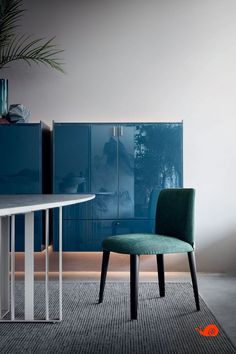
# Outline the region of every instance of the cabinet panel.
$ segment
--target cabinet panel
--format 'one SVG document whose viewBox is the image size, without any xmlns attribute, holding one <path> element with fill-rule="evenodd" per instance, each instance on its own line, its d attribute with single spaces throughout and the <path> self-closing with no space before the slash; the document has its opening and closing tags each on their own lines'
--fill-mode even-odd
<svg viewBox="0 0 236 354">
<path fill-rule="evenodd" d="M 129 219 L 125 219 L 121 220 L 118 220 L 113 222 L 112 233 L 114 235 L 124 234 L 141 233 L 154 233 L 155 231 L 155 220 L 143 219 L 133 219 L 127 220 Z"/>
<path fill-rule="evenodd" d="M 113 220 L 63 220 L 63 251 L 101 251 L 102 249 L 101 245 L 103 240 L 108 237 L 112 235 L 112 230 Z M 58 219 L 54 218 L 54 240 L 53 247 L 54 251 L 58 251 L 59 246 L 58 237 Z"/>
<path fill-rule="evenodd" d="M 119 205 L 118 203 L 119 211 L 119 218 L 130 218 L 130 219 L 135 217 L 135 204 L 137 197 L 135 194 L 135 130 L 136 132 L 135 125 L 120 125 L 118 130 L 119 134 L 118 152 L 119 176 L 119 193 L 118 191 L 119 199 Z"/>
<path fill-rule="evenodd" d="M 53 175 L 53 193 L 60 193 L 71 194 L 80 193 L 90 193 L 90 126 L 85 124 L 58 124 L 54 124 L 53 137 L 53 158 L 54 162 Z M 85 204 L 70 206 L 64 208 L 63 215 L 66 219 L 91 218 L 92 212 L 92 203 L 85 203 Z"/>
<path fill-rule="evenodd" d="M 87 219 L 91 219 L 93 204 L 92 206 L 93 202 L 92 200 L 82 204 L 84 204 L 83 207 L 81 203 L 81 205 L 80 208 L 72 205 L 73 206 L 69 206 L 63 207 L 62 212 L 62 216 L 63 220 L 74 220 Z M 57 208 L 54 208 L 52 212 L 54 218 L 58 218 L 59 214 L 59 212 Z"/>
<path fill-rule="evenodd" d="M 19 194 L 42 193 L 42 184 L 41 167 L 40 162 L 42 161 L 41 156 L 41 131 L 38 124 L 28 124 L 24 125 L 0 125 L 0 146 L 1 152 L 0 175 L 0 194 Z"/>
<path fill-rule="evenodd" d="M 104 124 L 56 123 L 54 127 L 54 185 L 53 189 L 54 193 L 93 193 L 97 196 L 93 201 L 79 205 L 63 208 L 63 251 L 101 251 L 101 243 L 103 239 L 111 235 L 130 233 L 149 232 L 155 232 L 155 217 L 157 200 L 161 189 L 182 187 L 183 183 L 182 160 L 182 123 L 146 123 Z M 55 210 L 53 223 L 54 227 L 54 250 L 58 250 L 58 214 Z"/>
<path fill-rule="evenodd" d="M 97 195 L 93 203 L 93 219 L 112 219 L 118 217 L 118 168 L 117 145 L 118 139 L 116 135 L 117 130 L 114 125 L 104 124 L 93 124 L 91 127 L 91 192 Z"/>
<path fill-rule="evenodd" d="M 44 233 L 43 227 L 44 223 L 44 217 L 43 212 L 39 211 L 35 212 L 34 219 L 34 231 L 35 229 L 34 238 L 34 251 L 39 253 L 42 249 L 42 243 L 45 241 L 41 238 Z M 25 224 L 24 219 L 24 215 L 16 215 L 15 222 L 16 229 L 15 236 L 15 250 L 18 252 L 24 252 L 25 242 L 24 238 Z"/>
<path fill-rule="evenodd" d="M 119 218 L 144 218 L 151 219 L 155 218 L 156 203 L 160 190 L 164 188 L 173 188 L 182 187 L 182 123 L 159 123 L 157 124 L 121 124 L 120 129 L 118 150 L 119 160 Z"/>
<path fill-rule="evenodd" d="M 155 220 L 137 220 L 129 220 L 126 219 L 122 220 L 63 220 L 63 251 L 101 251 L 102 249 L 101 245 L 103 240 L 110 236 L 114 235 L 134 233 L 150 233 L 154 232 L 155 228 Z M 59 246 L 58 237 L 58 227 L 59 223 L 58 218 L 54 218 L 53 222 L 54 232 L 54 240 L 53 247 L 54 251 L 58 251 Z"/>
<path fill-rule="evenodd" d="M 45 154 L 49 155 L 50 148 L 50 132 L 48 128 L 42 123 L 35 123 L 0 125 L 0 148 L 1 152 L 0 175 L 0 194 L 40 194 L 44 192 L 49 192 L 48 187 L 50 179 L 46 172 L 50 170 L 49 165 L 49 159 L 44 158 Z M 44 234 L 43 221 L 43 217 L 41 212 L 37 212 L 35 215 L 34 229 L 35 227 L 35 244 L 34 251 L 41 251 L 42 247 Z M 22 214 L 16 217 L 16 251 L 24 251 L 24 218 Z M 43 179 L 43 171 L 48 178 Z"/>
</svg>

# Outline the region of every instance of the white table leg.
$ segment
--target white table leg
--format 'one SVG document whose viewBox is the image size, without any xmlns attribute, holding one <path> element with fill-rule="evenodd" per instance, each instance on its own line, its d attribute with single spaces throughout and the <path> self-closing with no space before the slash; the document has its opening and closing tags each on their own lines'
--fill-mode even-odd
<svg viewBox="0 0 236 354">
<path fill-rule="evenodd" d="M 34 320 L 34 212 L 30 212 L 25 214 L 25 320 L 30 321 Z"/>
<path fill-rule="evenodd" d="M 9 311 L 9 240 L 10 228 L 9 217 L 7 216 L 5 217 L 0 218 L 0 270 L 1 268 L 0 275 L 0 318 L 3 318 Z"/>
<path fill-rule="evenodd" d="M 62 207 L 59 207 L 59 321 L 62 321 Z"/>
<path fill-rule="evenodd" d="M 15 319 L 15 215 L 12 215 L 11 218 L 11 320 L 14 321 Z"/>
<path fill-rule="evenodd" d="M 45 226 L 46 244 L 46 248 L 45 252 L 46 256 L 45 261 L 45 285 L 46 289 L 45 294 L 45 304 L 46 316 L 45 320 L 41 319 L 34 319 L 34 212 L 25 213 L 25 297 L 25 315 L 24 319 L 15 319 L 15 215 L 11 215 L 11 233 L 10 230 L 10 217 L 0 217 L 0 265 L 1 269 L 0 276 L 0 322 L 54 322 L 62 321 L 62 207 L 59 207 L 59 319 L 49 319 L 49 255 L 48 251 L 49 241 L 49 209 L 46 210 Z M 11 300 L 10 304 L 11 314 L 11 319 L 2 319 L 9 310 L 9 235 L 11 235 Z M 2 316 L 2 310 L 6 313 Z"/>
<path fill-rule="evenodd" d="M 45 212 L 45 303 L 46 317 L 46 321 L 50 320 L 49 319 L 49 287 L 48 289 L 49 283 L 49 256 L 48 252 L 49 240 L 49 212 L 48 208 Z"/>
</svg>

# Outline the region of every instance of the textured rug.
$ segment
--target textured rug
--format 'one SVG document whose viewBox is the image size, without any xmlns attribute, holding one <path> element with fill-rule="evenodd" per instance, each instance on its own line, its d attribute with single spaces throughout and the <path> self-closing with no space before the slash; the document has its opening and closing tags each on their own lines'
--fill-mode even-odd
<svg viewBox="0 0 236 354">
<path fill-rule="evenodd" d="M 201 300 L 201 312 L 196 312 L 192 286 L 188 283 L 166 283 L 166 298 L 159 298 L 158 284 L 153 282 L 141 282 L 139 288 L 139 305 L 137 321 L 130 321 L 129 294 L 129 283 L 119 282 L 107 282 L 102 305 L 97 305 L 99 282 L 80 282 L 76 281 L 70 282 L 64 281 L 63 286 L 63 322 L 54 324 L 32 323 L 22 324 L 16 323 L 12 324 L 0 323 L 0 353 L 45 353 L 114 354 L 179 353 L 197 354 L 212 353 L 236 353 L 235 349 L 226 335 L 202 299 Z M 36 316 L 44 316 L 44 287 L 43 282 L 36 282 L 35 289 Z M 58 298 L 57 282 L 51 282 L 50 291 L 50 296 L 53 300 L 50 304 L 50 315 L 56 315 L 57 309 L 56 302 Z M 17 282 L 16 287 L 17 309 L 16 316 L 22 316 L 23 302 L 23 282 Z M 204 328 L 210 324 L 215 324 L 219 329 L 219 333 L 216 337 L 211 336 L 207 337 L 201 335 L 195 328 L 200 326 Z"/>
</svg>

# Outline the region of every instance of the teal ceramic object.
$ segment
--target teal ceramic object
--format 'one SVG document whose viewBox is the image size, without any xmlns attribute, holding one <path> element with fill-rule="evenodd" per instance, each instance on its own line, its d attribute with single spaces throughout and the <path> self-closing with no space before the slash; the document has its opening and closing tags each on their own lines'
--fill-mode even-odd
<svg viewBox="0 0 236 354">
<path fill-rule="evenodd" d="M 7 115 L 8 111 L 8 80 L 6 79 L 0 79 L 0 117 L 5 117 Z"/>
</svg>

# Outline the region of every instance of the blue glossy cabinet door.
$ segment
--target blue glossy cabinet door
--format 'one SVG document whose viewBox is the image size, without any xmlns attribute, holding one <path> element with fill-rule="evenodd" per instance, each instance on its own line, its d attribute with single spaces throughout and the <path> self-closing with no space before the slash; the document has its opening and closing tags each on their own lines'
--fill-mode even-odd
<svg viewBox="0 0 236 354">
<path fill-rule="evenodd" d="M 93 193 L 97 196 L 93 201 L 79 205 L 64 208 L 63 215 L 63 251 L 101 251 L 101 244 L 103 239 L 111 235 L 141 232 L 153 232 L 155 228 L 155 219 L 156 205 L 159 193 L 162 188 L 172 188 L 181 187 L 183 183 L 182 160 L 182 123 L 162 123 L 150 124 L 138 123 L 111 124 L 55 123 L 53 129 L 53 154 L 54 158 L 53 177 L 53 193 Z M 58 213 L 55 211 L 53 220 L 54 250 L 58 251 Z"/>
<path fill-rule="evenodd" d="M 40 168 L 40 162 L 42 159 L 42 153 L 40 150 L 40 146 L 42 146 L 41 137 L 41 130 L 38 124 L 29 124 L 23 125 L 23 124 L 14 125 L 0 125 L 0 132 L 1 159 L 0 168 L 0 194 L 19 194 L 38 193 L 42 193 L 42 176 Z"/>
<path fill-rule="evenodd" d="M 117 151 L 118 145 L 117 128 L 115 125 L 105 124 L 92 124 L 91 127 L 91 192 L 97 195 L 93 203 L 93 219 L 113 219 L 118 217 L 118 149 Z"/>
<path fill-rule="evenodd" d="M 112 221 L 118 217 L 118 199 L 117 142 L 118 140 L 114 126 L 109 124 L 91 124 L 55 123 L 53 129 L 53 154 L 54 158 L 53 179 L 53 193 L 92 193 L 96 194 L 96 199 L 92 201 L 77 205 L 63 208 L 63 251 L 88 251 L 97 250 L 101 248 L 102 235 L 110 235 L 112 231 Z M 54 250 L 58 250 L 58 211 L 55 211 L 53 221 L 53 246 Z"/>
<path fill-rule="evenodd" d="M 35 212 L 34 219 L 34 251 L 39 253 L 42 249 L 43 251 L 44 235 L 44 217 L 43 212 Z M 25 244 L 24 235 L 25 229 L 24 216 L 22 215 L 16 215 L 15 222 L 16 231 L 15 246 L 16 251 L 20 252 L 24 251 Z"/>
<path fill-rule="evenodd" d="M 134 233 L 154 233 L 155 231 L 155 223 L 154 219 L 118 219 L 120 220 L 115 220 L 112 225 L 112 235 L 116 235 Z"/>
<path fill-rule="evenodd" d="M 48 167 L 46 169 L 44 162 L 43 155 L 49 152 L 48 146 L 50 137 L 48 128 L 42 123 L 28 124 L 0 125 L 0 148 L 1 152 L 0 175 L 0 194 L 40 194 L 45 191 L 48 192 L 46 185 L 48 181 L 47 175 Z M 35 251 L 41 251 L 42 247 L 44 234 L 43 227 L 43 212 L 35 212 Z M 24 218 L 21 214 L 16 217 L 16 251 L 24 251 Z"/>
<path fill-rule="evenodd" d="M 118 204 L 119 211 L 118 216 L 119 219 L 126 218 L 131 219 L 135 217 L 135 204 L 139 195 L 135 195 L 135 131 L 135 125 L 123 125 L 123 124 L 118 127 L 119 144 L 118 142 L 118 165 L 119 163 L 118 175 L 119 179 L 118 194 L 119 195 Z"/>
<path fill-rule="evenodd" d="M 164 188 L 173 188 L 182 187 L 183 182 L 182 159 L 182 123 L 161 123 L 153 124 L 122 124 L 119 128 L 119 142 L 118 146 L 119 166 L 119 218 L 151 219 L 155 219 L 156 204 L 160 190 Z"/>
<path fill-rule="evenodd" d="M 63 242 L 62 246 L 63 250 L 68 252 L 73 251 L 102 251 L 102 241 L 106 238 L 112 234 L 114 227 L 114 220 L 89 220 L 91 219 L 84 220 L 64 219 L 63 222 L 62 233 L 63 231 Z M 54 237 L 53 247 L 54 251 L 58 251 L 59 248 L 58 237 Z M 54 225 L 55 231 L 54 235 L 58 235 L 58 221 L 55 220 Z"/>
<path fill-rule="evenodd" d="M 62 193 L 67 194 L 86 193 L 90 192 L 90 126 L 85 124 L 61 123 L 54 123 L 53 130 L 53 193 L 58 194 Z M 91 203 L 72 206 L 63 208 L 63 218 L 70 219 L 91 218 Z"/>
</svg>

